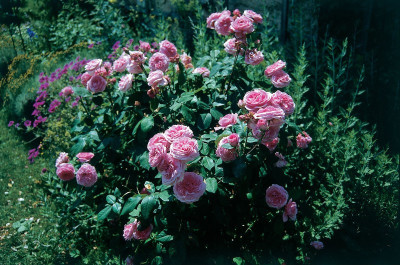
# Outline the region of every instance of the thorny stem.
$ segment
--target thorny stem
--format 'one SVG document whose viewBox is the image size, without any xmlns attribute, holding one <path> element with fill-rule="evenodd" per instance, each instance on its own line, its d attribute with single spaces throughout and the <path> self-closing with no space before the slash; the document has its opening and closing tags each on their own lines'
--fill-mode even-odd
<svg viewBox="0 0 400 265">
<path fill-rule="evenodd" d="M 236 53 L 233 65 L 231 74 L 229 80 L 227 89 L 228 91 L 231 87 L 231 83 L 233 78 L 233 76 L 237 62 L 238 56 L 239 56 L 240 48 L 241 47 L 239 47 Z"/>
</svg>

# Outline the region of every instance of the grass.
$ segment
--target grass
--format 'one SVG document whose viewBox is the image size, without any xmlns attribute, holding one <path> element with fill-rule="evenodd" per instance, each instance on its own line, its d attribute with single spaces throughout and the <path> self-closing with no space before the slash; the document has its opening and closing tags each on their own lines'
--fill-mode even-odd
<svg viewBox="0 0 400 265">
<path fill-rule="evenodd" d="M 41 179 L 41 172 L 45 164 L 44 160 L 38 159 L 34 164 L 30 165 L 27 156 L 28 149 L 19 138 L 13 128 L 8 128 L 5 111 L 1 109 L 0 114 L 0 217 L 0 256 L 1 264 L 49 264 L 54 262 L 56 257 L 59 258 L 62 253 L 57 253 L 57 240 L 59 237 L 57 230 L 57 219 L 51 202 L 40 187 Z"/>
</svg>

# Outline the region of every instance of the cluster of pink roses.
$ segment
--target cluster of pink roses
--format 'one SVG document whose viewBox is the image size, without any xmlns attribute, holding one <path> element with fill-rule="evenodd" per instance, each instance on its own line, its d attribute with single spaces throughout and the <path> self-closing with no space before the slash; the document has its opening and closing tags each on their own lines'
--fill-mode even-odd
<svg viewBox="0 0 400 265">
<path fill-rule="evenodd" d="M 287 222 L 289 218 L 294 221 L 295 220 L 296 220 L 297 211 L 297 207 L 296 203 L 292 201 L 292 199 L 291 198 L 288 202 L 288 197 L 289 197 L 288 193 L 283 187 L 276 184 L 274 184 L 267 188 L 266 193 L 266 202 L 268 206 L 273 208 L 280 209 L 285 206 L 285 208 L 283 214 L 283 222 Z"/>
<path fill-rule="evenodd" d="M 199 200 L 199 199 L 205 192 L 206 185 L 203 181 L 203 177 L 193 172 L 185 172 L 187 162 L 191 161 L 199 156 L 198 144 L 196 140 L 192 138 L 193 134 L 192 130 L 188 127 L 183 125 L 173 125 L 163 133 L 159 133 L 153 136 L 149 141 L 147 147 L 149 151 L 149 163 L 151 167 L 156 167 L 162 176 L 162 183 L 165 185 L 174 185 L 173 190 L 176 197 L 179 201 L 186 203 L 192 203 Z"/>
<path fill-rule="evenodd" d="M 81 76 L 81 83 L 88 88 L 87 89 L 93 93 L 98 93 L 104 91 L 108 83 L 106 78 L 111 75 L 113 71 L 112 66 L 110 62 L 105 62 L 103 65 L 103 60 L 99 59 L 95 59 L 88 62 L 85 67 L 86 72 Z"/>
<path fill-rule="evenodd" d="M 97 181 L 98 176 L 96 170 L 92 165 L 87 163 L 94 157 L 93 153 L 86 152 L 82 152 L 77 155 L 78 162 L 85 163 L 81 165 L 75 175 L 75 170 L 74 166 L 70 163 L 69 158 L 67 153 L 61 152 L 58 157 L 55 165 L 57 169 L 56 172 L 57 175 L 61 180 L 66 181 L 72 180 L 75 176 L 78 184 L 86 187 L 90 187 L 94 185 Z"/>
<path fill-rule="evenodd" d="M 298 147 L 304 149 L 308 148 L 308 144 L 311 143 L 312 139 L 305 131 L 302 131 L 303 135 L 300 133 L 298 134 L 296 138 L 296 142 Z"/>
<path fill-rule="evenodd" d="M 236 9 L 231 17 L 231 13 L 228 9 L 222 12 L 212 13 L 207 19 L 207 27 L 211 29 L 215 29 L 218 34 L 226 36 L 233 34 L 236 36 L 228 40 L 224 43 L 225 51 L 230 54 L 235 55 L 242 55 L 244 52 L 243 47 L 247 46 L 247 41 L 246 36 L 254 31 L 254 24 L 261 24 L 263 20 L 262 16 L 251 10 L 245 10 L 242 15 L 239 10 Z M 263 53 L 255 48 L 253 49 L 246 49 L 245 54 L 245 63 L 252 65 L 259 65 L 264 59 Z"/>
<path fill-rule="evenodd" d="M 153 228 L 153 225 L 151 224 L 146 228 L 142 230 L 137 229 L 140 225 L 140 223 L 136 218 L 135 221 L 132 223 L 125 225 L 124 228 L 123 235 L 124 239 L 128 241 L 132 239 L 133 238 L 139 240 L 145 240 L 149 238 Z"/>
<path fill-rule="evenodd" d="M 283 70 L 286 66 L 286 62 L 284 62 L 280 60 L 279 60 L 273 64 L 268 66 L 265 71 L 264 73 L 266 77 L 270 78 L 273 85 L 277 88 L 282 88 L 287 86 L 290 84 L 291 80 L 290 76 L 285 72 Z"/>
</svg>

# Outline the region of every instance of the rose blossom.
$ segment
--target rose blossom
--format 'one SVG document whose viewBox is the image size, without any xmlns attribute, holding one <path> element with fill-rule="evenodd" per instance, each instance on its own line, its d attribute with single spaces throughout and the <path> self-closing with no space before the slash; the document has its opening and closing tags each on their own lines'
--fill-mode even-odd
<svg viewBox="0 0 400 265">
<path fill-rule="evenodd" d="M 272 152 L 276 148 L 278 144 L 280 139 L 277 137 L 275 138 L 271 141 L 262 141 L 262 144 L 266 146 L 269 150 L 270 151 Z"/>
<path fill-rule="evenodd" d="M 186 66 L 186 65 L 191 64 L 192 60 L 192 58 L 184 52 L 184 53 L 180 55 L 180 59 L 182 63 L 182 64 Z"/>
<path fill-rule="evenodd" d="M 87 84 L 87 89 L 93 93 L 103 92 L 105 90 L 107 83 L 107 81 L 102 77 L 98 75 L 94 75 L 89 81 Z"/>
<path fill-rule="evenodd" d="M 318 241 L 314 241 L 309 244 L 314 247 L 316 250 L 320 250 L 324 248 L 324 244 L 322 242 Z"/>
<path fill-rule="evenodd" d="M 245 16 L 242 16 L 238 18 L 231 24 L 231 29 L 236 33 L 244 34 L 248 34 L 254 31 L 253 21 L 249 18 Z"/>
<path fill-rule="evenodd" d="M 86 73 L 82 74 L 81 78 L 81 82 L 85 87 L 89 81 L 92 77 L 93 76 L 88 73 L 89 72 L 84 72 Z"/>
<path fill-rule="evenodd" d="M 204 67 L 198 67 L 200 68 L 195 68 L 192 73 L 195 74 L 200 74 L 205 78 L 209 77 L 210 73 L 210 70 L 208 68 Z"/>
<path fill-rule="evenodd" d="M 147 57 L 144 56 L 143 52 L 139 51 L 129 51 L 131 62 L 132 63 L 136 65 L 139 65 L 144 64 L 147 58 Z"/>
<path fill-rule="evenodd" d="M 85 66 L 85 70 L 90 72 L 94 71 L 99 68 L 100 68 L 101 64 L 102 64 L 102 60 L 100 59 L 96 59 L 89 61 Z"/>
<path fill-rule="evenodd" d="M 220 126 L 214 128 L 215 130 L 216 131 L 222 129 L 228 128 L 237 123 L 237 120 L 238 114 L 227 114 L 219 119 L 218 123 Z"/>
<path fill-rule="evenodd" d="M 297 210 L 297 206 L 296 202 L 292 202 L 292 199 L 290 199 L 285 207 L 285 209 L 283 215 L 283 222 L 287 222 L 289 217 L 292 221 L 294 221 L 296 220 Z"/>
<path fill-rule="evenodd" d="M 169 154 L 163 154 L 163 159 L 160 163 L 157 168 L 161 174 L 162 176 L 162 184 L 167 185 L 173 185 L 175 182 L 180 180 L 184 173 L 186 168 L 186 164 L 182 161 L 174 158 Z"/>
<path fill-rule="evenodd" d="M 173 189 L 176 198 L 180 201 L 184 203 L 192 203 L 198 201 L 204 193 L 206 189 L 206 185 L 203 180 L 203 177 L 193 172 L 186 172 L 181 180 L 175 183 Z"/>
<path fill-rule="evenodd" d="M 122 77 L 121 78 L 118 84 L 118 89 L 123 92 L 125 92 L 130 88 L 132 87 L 133 76 L 132 74 L 128 74 Z"/>
<path fill-rule="evenodd" d="M 218 34 L 225 36 L 227 36 L 232 33 L 231 25 L 233 21 L 233 18 L 228 15 L 224 15 L 220 17 L 219 17 L 217 21 L 215 23 L 215 29 Z"/>
<path fill-rule="evenodd" d="M 66 87 L 64 87 L 61 91 L 62 96 L 65 97 L 72 95 L 74 92 L 72 88 L 73 87 L 68 86 Z"/>
<path fill-rule="evenodd" d="M 84 163 L 79 169 L 76 174 L 76 179 L 78 184 L 83 186 L 88 187 L 93 186 L 97 181 L 98 176 L 97 175 L 96 169 L 91 165 L 87 163 Z"/>
<path fill-rule="evenodd" d="M 174 44 L 168 41 L 169 40 L 164 40 L 159 43 L 160 49 L 159 48 L 160 53 L 166 54 L 165 55 L 169 58 L 173 58 L 177 56 L 177 49 Z"/>
<path fill-rule="evenodd" d="M 225 11 L 218 13 L 214 13 L 210 14 L 210 15 L 207 19 L 207 28 L 214 29 L 215 27 L 215 22 L 222 16 L 230 16 L 231 14 L 232 13 L 228 10 L 225 10 Z"/>
<path fill-rule="evenodd" d="M 138 230 L 139 225 L 140 227 L 140 223 L 136 218 L 135 221 L 132 223 L 125 225 L 124 228 L 123 235 L 124 239 L 128 241 L 132 239 L 133 238 L 139 240 L 144 240 L 149 238 L 153 228 L 152 224 L 151 223 L 148 227 L 141 231 Z"/>
<path fill-rule="evenodd" d="M 224 44 L 224 50 L 228 53 L 232 55 L 236 55 L 238 48 L 237 39 L 235 38 L 230 38 L 232 39 L 228 39 Z"/>
<path fill-rule="evenodd" d="M 245 10 L 243 13 L 243 15 L 249 18 L 255 22 L 255 23 L 259 24 L 263 23 L 263 19 L 261 15 L 251 10 Z"/>
<path fill-rule="evenodd" d="M 138 74 L 143 72 L 143 70 L 141 66 L 136 64 L 131 61 L 128 65 L 126 70 L 130 73 L 133 74 Z"/>
<path fill-rule="evenodd" d="M 227 162 L 232 161 L 236 159 L 238 155 L 236 149 L 236 148 L 229 149 L 222 147 L 225 144 L 230 144 L 229 137 L 223 137 L 218 144 L 217 150 L 216 151 L 216 155 L 222 159 L 222 161 Z"/>
<path fill-rule="evenodd" d="M 288 199 L 288 192 L 282 187 L 276 184 L 271 185 L 266 191 L 266 201 L 268 206 L 274 208 L 279 209 L 283 207 L 286 203 Z"/>
<path fill-rule="evenodd" d="M 244 105 L 245 103 L 245 108 L 250 111 L 256 111 L 267 106 L 271 98 L 272 94 L 263 90 L 259 89 L 255 89 L 246 93 L 243 99 Z"/>
<path fill-rule="evenodd" d="M 191 129 L 188 127 L 184 125 L 174 125 L 172 126 L 164 132 L 164 135 L 168 142 L 172 143 L 176 140 L 181 137 L 193 137 L 193 133 Z"/>
<path fill-rule="evenodd" d="M 295 106 L 295 104 L 291 96 L 286 93 L 285 93 L 278 90 L 274 93 L 273 93 L 271 98 L 270 103 L 274 106 L 280 107 L 285 113 L 286 116 L 290 115 L 294 112 Z"/>
<path fill-rule="evenodd" d="M 163 86 L 168 84 L 167 80 L 165 79 L 162 71 L 161 70 L 158 70 L 150 72 L 148 77 L 147 80 L 149 86 L 154 87 Z"/>
<path fill-rule="evenodd" d="M 170 141 L 169 143 L 163 133 L 157 133 L 151 138 L 150 139 L 147 145 L 147 148 L 150 152 L 155 146 L 155 144 L 161 144 L 165 146 L 167 152 L 169 151 L 170 145 Z"/>
<path fill-rule="evenodd" d="M 55 166 L 57 167 L 61 165 L 63 163 L 68 163 L 69 161 L 68 153 L 62 152 L 58 155 L 60 156 L 57 158 Z"/>
<path fill-rule="evenodd" d="M 229 144 L 233 146 L 237 146 L 239 144 L 240 138 L 238 134 L 234 133 L 233 133 L 227 137 L 227 140 Z"/>
<path fill-rule="evenodd" d="M 160 71 L 165 72 L 168 68 L 169 64 L 169 60 L 167 56 L 164 54 L 160 52 L 157 52 L 153 54 L 149 61 L 149 67 L 151 71 L 162 70 Z"/>
<path fill-rule="evenodd" d="M 182 161 L 187 162 L 192 160 L 199 156 L 198 145 L 197 140 L 189 138 L 190 137 L 180 137 L 171 144 L 170 149 L 170 154 L 175 158 Z"/>
<path fill-rule="evenodd" d="M 285 113 L 280 107 L 268 106 L 264 108 L 261 108 L 254 114 L 254 118 L 259 119 L 263 119 L 268 121 L 271 120 L 275 119 L 282 120 L 285 118 Z"/>
<path fill-rule="evenodd" d="M 157 167 L 161 162 L 163 158 L 163 155 L 166 154 L 166 147 L 162 144 L 154 144 L 149 153 L 149 163 L 151 167 Z"/>
<path fill-rule="evenodd" d="M 140 40 L 139 39 L 140 46 L 139 46 L 141 50 L 145 52 L 149 52 L 151 48 L 150 44 L 148 42 L 144 42 Z"/>
<path fill-rule="evenodd" d="M 276 73 L 281 70 L 283 70 L 286 66 L 286 62 L 281 61 L 283 60 L 279 60 L 273 64 L 268 66 L 266 69 L 264 73 L 266 76 L 266 77 L 270 78 Z"/>
<path fill-rule="evenodd" d="M 76 155 L 77 159 L 78 157 L 78 162 L 85 163 L 89 162 L 94 156 L 94 154 L 90 152 L 81 152 Z"/>
<path fill-rule="evenodd" d="M 285 72 L 282 70 L 275 72 L 274 74 L 271 78 L 271 81 L 273 85 L 277 88 L 281 88 L 286 87 L 290 84 L 291 80 L 290 75 Z"/>
<path fill-rule="evenodd" d="M 251 50 L 246 50 L 245 55 L 245 63 L 248 64 L 253 65 L 257 65 L 261 63 L 264 59 L 264 57 L 261 51 L 257 51 L 257 49 L 253 49 Z"/>
<path fill-rule="evenodd" d="M 308 144 L 311 143 L 312 139 L 304 130 L 303 132 L 304 136 L 303 137 L 301 133 L 299 133 L 296 138 L 297 147 L 303 149 L 304 149 L 308 148 Z"/>
<path fill-rule="evenodd" d="M 275 156 L 279 158 L 279 159 L 275 164 L 276 167 L 281 168 L 286 166 L 287 165 L 287 161 L 286 161 L 284 156 L 278 152 L 277 153 L 276 151 Z"/>
<path fill-rule="evenodd" d="M 126 68 L 129 62 L 129 60 L 123 56 L 120 57 L 120 58 L 114 61 L 113 66 L 113 70 L 117 72 L 123 72 Z"/>
<path fill-rule="evenodd" d="M 64 181 L 67 181 L 73 179 L 75 176 L 75 170 L 72 164 L 67 163 L 63 163 L 57 167 L 56 173 L 59 178 Z"/>
</svg>

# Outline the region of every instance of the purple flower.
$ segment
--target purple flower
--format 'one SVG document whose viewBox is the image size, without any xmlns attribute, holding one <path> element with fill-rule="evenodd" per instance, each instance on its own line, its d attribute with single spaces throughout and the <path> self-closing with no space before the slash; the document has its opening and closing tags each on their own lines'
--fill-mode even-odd
<svg viewBox="0 0 400 265">
<path fill-rule="evenodd" d="M 10 126 L 14 125 L 14 121 L 10 121 L 8 124 L 8 127 L 12 127 Z"/>
<path fill-rule="evenodd" d="M 46 167 L 45 169 L 44 167 L 41 172 L 44 173 L 48 172 L 47 171 Z"/>
<path fill-rule="evenodd" d="M 112 47 L 113 50 L 117 50 L 120 46 L 120 41 L 117 41 L 117 43 L 116 41 Z"/>
<path fill-rule="evenodd" d="M 158 43 L 154 42 L 153 42 L 150 44 L 154 47 L 152 48 L 157 48 L 158 47 Z"/>
<path fill-rule="evenodd" d="M 90 49 L 94 47 L 94 46 L 93 42 L 92 44 L 88 45 L 89 50 Z"/>
<path fill-rule="evenodd" d="M 25 127 L 30 127 L 32 123 L 30 120 L 26 120 L 24 123 Z"/>
<path fill-rule="evenodd" d="M 21 123 L 16 123 L 15 126 L 15 128 L 18 128 L 20 124 Z"/>
</svg>

